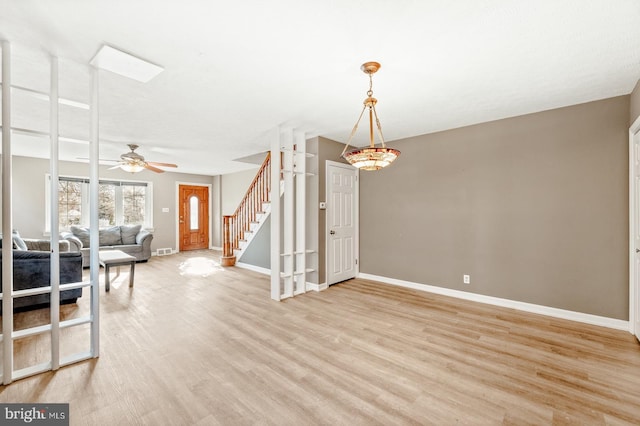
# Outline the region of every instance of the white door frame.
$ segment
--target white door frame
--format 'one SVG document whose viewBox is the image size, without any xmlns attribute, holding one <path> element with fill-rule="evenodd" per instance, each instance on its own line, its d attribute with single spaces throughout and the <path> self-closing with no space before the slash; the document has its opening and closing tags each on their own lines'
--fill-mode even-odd
<svg viewBox="0 0 640 426">
<path fill-rule="evenodd" d="M 629 331 L 636 336 L 640 336 L 640 330 L 636 325 L 636 321 L 640 320 L 636 318 L 637 304 L 637 295 L 640 290 L 640 284 L 636 283 L 635 278 L 640 271 L 636 271 L 636 249 L 640 249 L 640 247 L 636 247 L 635 239 L 636 229 L 636 224 L 635 217 L 636 213 L 635 208 L 636 203 L 640 203 L 636 196 L 637 192 L 635 176 L 635 136 L 640 133 L 640 117 L 638 117 L 630 127 L 629 132 Z"/>
<path fill-rule="evenodd" d="M 172 253 L 177 253 L 180 251 L 179 230 L 179 212 L 180 208 L 179 189 L 180 185 L 195 186 L 208 187 L 208 205 L 207 205 L 209 220 L 209 249 L 213 249 L 212 235 L 213 229 L 212 222 L 214 219 L 212 214 L 213 212 L 212 188 L 212 184 L 196 183 L 180 181 L 175 181 L 175 210 L 174 214 L 175 232 L 175 249 Z"/>
<path fill-rule="evenodd" d="M 356 171 L 356 179 L 354 191 L 354 216 L 355 238 L 354 256 L 355 268 L 355 278 L 359 275 L 359 199 L 359 170 L 348 164 L 329 160 L 326 160 L 325 167 L 325 202 L 329 202 L 330 178 L 329 167 L 332 166 Z M 327 208 L 325 218 L 325 276 L 327 285 L 329 285 L 329 265 L 330 245 L 328 242 L 328 237 L 330 229 L 328 217 L 328 210 Z"/>
</svg>

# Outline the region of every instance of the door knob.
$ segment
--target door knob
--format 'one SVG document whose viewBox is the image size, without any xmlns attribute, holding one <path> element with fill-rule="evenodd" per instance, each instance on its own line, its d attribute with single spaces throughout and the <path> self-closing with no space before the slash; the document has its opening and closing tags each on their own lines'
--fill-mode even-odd
<svg viewBox="0 0 640 426">
<path fill-rule="evenodd" d="M 640 249 L 638 248 L 636 248 L 636 253 L 640 253 Z"/>
<path fill-rule="evenodd" d="M 331 235 L 335 235 L 335 231 L 333 230 L 331 230 L 330 233 Z"/>
</svg>

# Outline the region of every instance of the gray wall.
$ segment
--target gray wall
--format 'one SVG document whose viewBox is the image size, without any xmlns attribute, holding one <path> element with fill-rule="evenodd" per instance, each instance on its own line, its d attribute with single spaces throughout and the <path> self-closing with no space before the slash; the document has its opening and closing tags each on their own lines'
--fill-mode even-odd
<svg viewBox="0 0 640 426">
<path fill-rule="evenodd" d="M 629 126 L 640 116 L 640 79 L 636 85 L 631 94 L 630 99 L 630 119 Z"/>
<path fill-rule="evenodd" d="M 366 273 L 619 319 L 628 320 L 628 131 L 630 96 L 614 98 L 396 141 L 392 145 L 402 153 L 396 164 L 384 170 L 360 173 L 360 271 Z M 463 274 L 471 274 L 471 285 L 463 284 Z"/>
<path fill-rule="evenodd" d="M 226 174 L 221 176 L 221 203 L 222 215 L 231 215 L 234 213 L 256 175 L 259 167 L 256 168 L 234 173 Z"/>
<path fill-rule="evenodd" d="M 29 238 L 43 238 L 45 226 L 45 176 L 49 171 L 49 160 L 24 157 L 13 157 L 13 214 L 14 228 L 18 229 L 22 236 Z M 188 174 L 168 172 L 161 174 L 145 171 L 133 175 L 119 170 L 110 170 L 105 166 L 101 166 L 99 173 L 100 178 L 106 178 L 147 181 L 153 183 L 153 199 L 154 239 L 152 243 L 152 250 L 169 247 L 177 250 L 176 231 L 176 182 L 199 184 L 212 184 L 214 178 L 210 176 Z M 89 177 L 89 164 L 69 162 L 59 162 L 59 174 L 64 175 Z M 163 207 L 170 208 L 168 213 L 161 212 Z M 220 207 L 213 206 L 213 211 Z"/>
<path fill-rule="evenodd" d="M 271 269 L 270 260 L 270 252 L 271 254 L 270 246 L 271 240 L 270 236 L 271 216 L 269 216 L 265 221 L 254 238 L 241 259 L 240 262 L 267 269 Z"/>
</svg>

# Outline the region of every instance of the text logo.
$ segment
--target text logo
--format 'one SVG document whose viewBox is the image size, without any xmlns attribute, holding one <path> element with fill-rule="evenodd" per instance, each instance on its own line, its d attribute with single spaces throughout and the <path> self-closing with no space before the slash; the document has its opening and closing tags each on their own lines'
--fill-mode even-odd
<svg viewBox="0 0 640 426">
<path fill-rule="evenodd" d="M 5 425 L 31 425 L 54 426 L 69 426 L 69 403 L 56 403 L 54 404 L 0 404 L 0 424 Z"/>
</svg>

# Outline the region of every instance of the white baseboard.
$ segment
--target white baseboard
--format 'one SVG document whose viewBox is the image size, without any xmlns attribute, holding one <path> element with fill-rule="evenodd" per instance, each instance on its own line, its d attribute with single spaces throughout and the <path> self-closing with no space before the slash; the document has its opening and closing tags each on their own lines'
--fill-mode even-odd
<svg viewBox="0 0 640 426">
<path fill-rule="evenodd" d="M 440 287 L 406 281 L 364 273 L 359 273 L 358 278 L 365 279 L 418 290 L 466 300 L 519 310 L 532 313 L 594 325 L 606 327 L 619 330 L 629 331 L 629 321 L 622 320 L 567 310 L 489 296 Z"/>
<path fill-rule="evenodd" d="M 260 267 L 253 265 L 241 262 L 236 262 L 235 266 L 263 274 L 267 275 L 271 275 L 271 270 L 266 268 Z M 306 285 L 306 291 L 314 291 L 318 292 L 326 290 L 329 286 L 325 283 L 318 284 L 307 282 Z"/>
<path fill-rule="evenodd" d="M 222 247 L 218 247 L 212 246 L 210 248 L 211 250 L 215 250 L 222 251 Z"/>
<path fill-rule="evenodd" d="M 318 292 L 326 290 L 328 287 L 327 282 L 319 284 L 307 282 L 306 285 L 306 290 L 308 291 L 310 290 Z"/>
<path fill-rule="evenodd" d="M 266 268 L 261 267 L 245 263 L 240 262 L 236 262 L 235 266 L 245 269 L 260 273 L 262 274 L 269 275 L 271 274 L 271 270 Z"/>
</svg>

